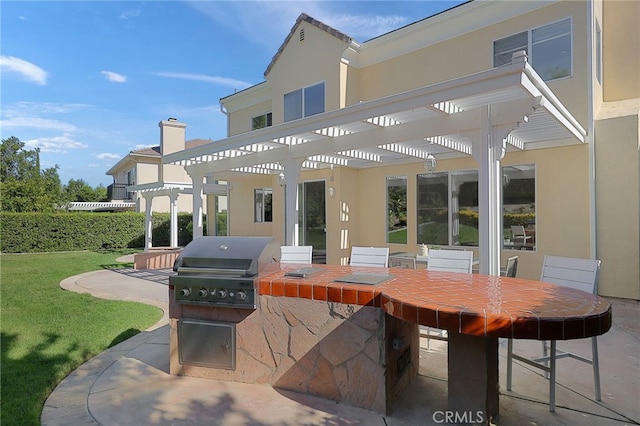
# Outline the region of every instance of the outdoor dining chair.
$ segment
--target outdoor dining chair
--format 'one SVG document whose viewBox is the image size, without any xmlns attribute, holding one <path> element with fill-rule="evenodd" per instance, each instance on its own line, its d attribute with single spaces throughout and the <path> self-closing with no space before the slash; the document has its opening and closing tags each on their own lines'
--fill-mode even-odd
<svg viewBox="0 0 640 426">
<path fill-rule="evenodd" d="M 313 246 L 308 246 L 281 246 L 281 254 L 280 263 L 283 264 L 312 264 L 312 252 Z"/>
<path fill-rule="evenodd" d="M 501 267 L 500 275 L 503 276 L 515 278 L 517 273 L 517 268 L 519 256 L 512 256 L 507 259 L 506 267 L 502 268 Z"/>
<path fill-rule="evenodd" d="M 441 249 L 437 250 L 432 249 L 429 252 L 427 264 L 427 271 L 433 271 L 463 273 L 471 274 L 473 266 L 473 251 Z M 427 349 L 429 349 L 429 339 L 443 340 L 447 341 L 447 334 L 446 330 L 437 330 L 437 334 L 432 334 L 430 327 L 420 326 L 420 337 L 427 338 Z"/>
<path fill-rule="evenodd" d="M 351 250 L 350 262 L 350 266 L 388 267 L 389 250 L 389 247 L 363 247 L 353 246 Z"/>
<path fill-rule="evenodd" d="M 568 357 L 593 365 L 595 395 L 597 402 L 601 399 L 597 339 L 594 335 L 591 339 L 592 345 L 592 359 L 557 349 L 555 340 L 551 340 L 549 345 L 546 341 L 542 341 L 543 351 L 543 356 L 532 359 L 513 353 L 513 339 L 508 339 L 507 356 L 507 391 L 512 389 L 512 368 L 513 358 L 530 366 L 543 370 L 550 380 L 549 397 L 549 412 L 555 412 L 556 359 Z M 540 281 L 581 290 L 590 293 L 597 294 L 597 282 L 601 261 L 596 259 L 581 259 L 546 255 L 544 259 Z"/>
<path fill-rule="evenodd" d="M 512 235 L 512 241 L 515 247 L 519 248 L 526 247 L 527 244 L 532 237 L 526 234 L 524 226 L 518 225 L 511 225 Z"/>
</svg>

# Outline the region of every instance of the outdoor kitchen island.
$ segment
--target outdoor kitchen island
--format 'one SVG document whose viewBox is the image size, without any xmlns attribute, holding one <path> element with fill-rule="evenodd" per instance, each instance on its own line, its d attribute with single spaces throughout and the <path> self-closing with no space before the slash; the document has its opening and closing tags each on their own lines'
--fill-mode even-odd
<svg viewBox="0 0 640 426">
<path fill-rule="evenodd" d="M 611 306 L 603 299 L 584 292 L 535 281 L 475 274 L 458 274 L 405 269 L 377 269 L 330 265 L 283 265 L 281 270 L 260 274 L 257 279 L 258 297 L 255 310 L 223 309 L 206 306 L 174 303 L 175 286 L 170 285 L 171 374 L 265 384 L 340 401 L 381 413 L 388 413 L 418 372 L 419 324 L 448 330 L 448 363 L 449 411 L 481 413 L 486 420 L 498 415 L 498 337 L 532 339 L 574 339 L 603 334 L 611 327 Z M 211 351 L 233 352 L 233 365 L 218 366 L 187 359 L 179 354 L 180 322 L 233 327 L 236 332 L 212 346 L 201 340 L 190 345 L 208 345 Z M 362 284 L 335 281 L 355 281 L 360 279 L 374 284 Z"/>
</svg>

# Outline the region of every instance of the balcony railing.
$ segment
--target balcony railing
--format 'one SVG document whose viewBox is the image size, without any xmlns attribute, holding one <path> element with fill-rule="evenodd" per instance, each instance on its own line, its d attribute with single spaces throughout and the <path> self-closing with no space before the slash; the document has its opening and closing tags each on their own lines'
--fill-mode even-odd
<svg viewBox="0 0 640 426">
<path fill-rule="evenodd" d="M 107 187 L 107 195 L 109 201 L 118 200 L 133 200 L 133 194 L 127 191 L 128 184 L 122 183 L 113 183 Z"/>
</svg>

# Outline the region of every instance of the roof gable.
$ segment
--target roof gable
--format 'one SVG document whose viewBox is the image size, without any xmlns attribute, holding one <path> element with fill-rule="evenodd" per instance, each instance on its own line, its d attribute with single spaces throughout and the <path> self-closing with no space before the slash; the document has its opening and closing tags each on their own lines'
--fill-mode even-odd
<svg viewBox="0 0 640 426">
<path fill-rule="evenodd" d="M 272 59 L 264 73 L 265 78 L 268 75 L 296 31 L 302 22 L 306 22 L 324 31 L 342 41 L 348 44 L 354 40 L 347 35 L 315 19 L 304 13 L 302 13 L 298 18 L 282 44 Z"/>
</svg>

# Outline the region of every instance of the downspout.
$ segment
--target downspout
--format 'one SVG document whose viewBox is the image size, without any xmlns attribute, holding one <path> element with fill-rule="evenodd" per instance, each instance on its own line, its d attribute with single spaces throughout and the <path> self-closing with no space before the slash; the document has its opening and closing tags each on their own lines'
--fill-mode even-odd
<svg viewBox="0 0 640 426">
<path fill-rule="evenodd" d="M 588 25 L 587 29 L 588 33 L 588 39 L 587 62 L 590 66 L 587 67 L 588 72 L 587 101 L 587 112 L 588 118 L 586 139 L 589 147 L 589 205 L 590 219 L 589 223 L 590 231 L 590 256 L 597 259 L 597 241 L 596 200 L 596 184 L 595 186 L 596 172 L 595 136 L 594 109 L 594 66 L 599 66 L 593 62 L 594 43 L 596 42 L 594 35 L 595 18 L 594 7 L 594 0 L 588 1 L 587 19 Z"/>
</svg>

